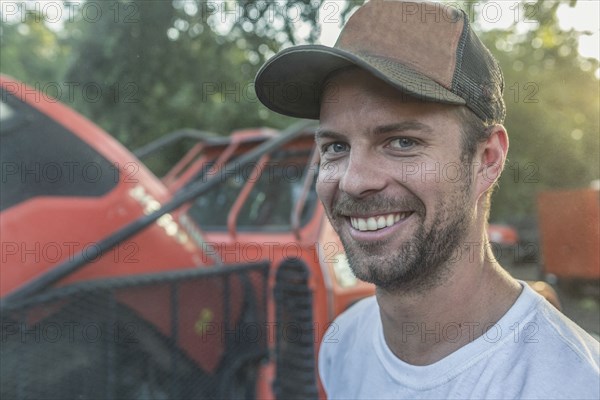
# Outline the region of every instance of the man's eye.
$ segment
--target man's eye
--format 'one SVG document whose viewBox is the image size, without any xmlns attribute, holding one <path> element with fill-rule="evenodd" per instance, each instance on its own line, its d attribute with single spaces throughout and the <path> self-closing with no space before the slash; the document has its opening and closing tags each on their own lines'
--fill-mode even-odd
<svg viewBox="0 0 600 400">
<path fill-rule="evenodd" d="M 388 145 L 392 148 L 404 150 L 409 149 L 415 146 L 416 144 L 415 140 L 408 138 L 399 138 L 392 140 Z"/>
<path fill-rule="evenodd" d="M 349 147 L 347 144 L 342 143 L 338 142 L 334 142 L 323 146 L 323 152 L 326 153 L 339 153 L 343 152 L 348 151 Z"/>
</svg>

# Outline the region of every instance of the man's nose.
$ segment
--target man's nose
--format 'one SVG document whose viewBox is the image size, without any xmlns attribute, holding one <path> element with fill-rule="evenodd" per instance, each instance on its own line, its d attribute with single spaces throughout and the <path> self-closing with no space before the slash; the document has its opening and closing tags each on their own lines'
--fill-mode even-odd
<svg viewBox="0 0 600 400">
<path fill-rule="evenodd" d="M 339 189 L 354 197 L 359 198 L 375 193 L 384 189 L 386 185 L 388 173 L 383 166 L 378 163 L 375 157 L 369 157 L 369 153 L 351 153 L 345 166 L 344 170 L 340 171 L 341 173 L 339 184 Z"/>
</svg>

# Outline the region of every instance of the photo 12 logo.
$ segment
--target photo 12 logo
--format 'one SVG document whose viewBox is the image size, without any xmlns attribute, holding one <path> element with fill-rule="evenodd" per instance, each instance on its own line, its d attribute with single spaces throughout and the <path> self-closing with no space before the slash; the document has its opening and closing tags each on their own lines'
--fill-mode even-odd
<svg viewBox="0 0 600 400">
<path fill-rule="evenodd" d="M 33 103 L 48 102 L 55 102 L 60 101 L 64 103 L 73 103 L 79 100 L 89 103 L 96 103 L 105 100 L 115 103 L 139 103 L 139 88 L 135 82 L 118 82 L 110 83 L 84 82 L 66 82 L 34 82 L 28 85 L 22 83 L 10 82 L 5 84 L 2 99 L 5 102 L 7 94 L 11 94 Z"/>
<path fill-rule="evenodd" d="M 110 252 L 100 256 L 100 246 L 94 242 L 86 242 L 70 241 L 60 242 L 52 241 L 46 242 L 2 241 L 0 244 L 1 262 L 6 265 L 32 264 L 49 263 L 54 264 L 63 261 L 72 261 L 76 256 L 82 255 L 86 262 L 97 262 L 101 257 L 108 261 L 109 260 L 115 263 L 138 263 L 141 261 L 137 258 L 140 248 L 136 242 L 124 242 L 112 248 Z"/>
<path fill-rule="evenodd" d="M 111 341 L 115 343 L 138 343 L 138 326 L 133 323 L 115 323 L 111 325 L 103 324 L 95 322 L 55 321 L 48 321 L 43 323 L 30 324 L 22 322 L 2 322 L 1 329 L 0 343 L 4 344 L 18 342 L 23 344 L 44 343 L 56 343 L 60 342 L 73 343 L 96 343 L 102 341 Z"/>
<path fill-rule="evenodd" d="M 136 23 L 140 21 L 140 14 L 138 6 L 135 2 L 107 1 L 53 1 L 43 0 L 41 1 L 2 1 L 0 11 L 3 23 L 17 21 L 24 23 L 29 19 L 33 19 L 34 22 L 44 22 L 52 24 L 63 23 L 70 23 L 78 21 L 83 21 L 86 23 L 97 23 L 103 20 L 107 20 L 114 23 Z"/>
</svg>

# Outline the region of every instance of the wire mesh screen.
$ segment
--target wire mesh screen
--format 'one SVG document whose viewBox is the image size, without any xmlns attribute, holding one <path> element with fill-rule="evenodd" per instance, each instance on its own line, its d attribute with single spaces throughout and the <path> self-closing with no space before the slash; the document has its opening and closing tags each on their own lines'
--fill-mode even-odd
<svg viewBox="0 0 600 400">
<path fill-rule="evenodd" d="M 256 366 L 266 355 L 266 339 L 259 329 L 266 324 L 266 292 L 268 263 L 180 271 L 151 275 L 87 282 L 50 290 L 18 304 L 5 305 L 1 313 L 0 394 L 2 399 L 178 399 L 249 398 L 254 397 Z"/>
</svg>

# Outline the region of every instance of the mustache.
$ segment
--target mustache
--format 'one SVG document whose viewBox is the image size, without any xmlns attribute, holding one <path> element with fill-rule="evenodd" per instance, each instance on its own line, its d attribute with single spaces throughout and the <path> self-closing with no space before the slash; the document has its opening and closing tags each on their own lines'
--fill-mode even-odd
<svg viewBox="0 0 600 400">
<path fill-rule="evenodd" d="M 399 198 L 389 197 L 379 194 L 360 199 L 355 198 L 342 191 L 332 209 L 333 216 L 341 216 L 361 214 L 386 213 L 400 211 L 413 211 L 423 216 L 425 208 L 423 202 L 414 196 L 408 196 Z"/>
</svg>

